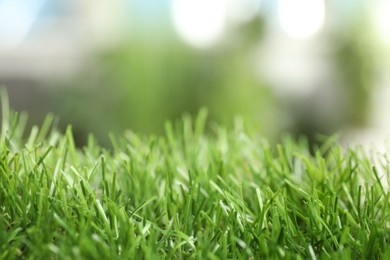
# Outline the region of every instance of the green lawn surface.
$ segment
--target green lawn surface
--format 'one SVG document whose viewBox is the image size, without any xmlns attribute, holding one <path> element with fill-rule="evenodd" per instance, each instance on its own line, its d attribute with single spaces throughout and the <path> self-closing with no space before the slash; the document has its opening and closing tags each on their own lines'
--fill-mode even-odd
<svg viewBox="0 0 390 260">
<path fill-rule="evenodd" d="M 86 146 L 79 148 L 75 146 L 71 126 L 63 133 L 53 128 L 53 116 L 48 116 L 42 126 L 25 129 L 26 116 L 9 111 L 7 101 L 3 96 L 0 144 L 0 259 L 250 259 L 390 259 L 389 161 L 387 155 L 376 152 L 369 153 L 358 147 L 342 149 L 335 138 L 329 138 L 321 146 L 310 149 L 305 137 L 295 139 L 287 136 L 277 145 L 271 145 L 244 122 L 238 119 L 233 126 L 228 128 L 211 124 L 210 131 L 205 135 L 207 112 L 203 109 L 195 119 L 185 115 L 180 122 L 166 124 L 166 134 L 162 136 L 142 136 L 129 131 L 120 136 L 111 136 L 111 148 L 101 148 L 91 135 Z"/>
</svg>

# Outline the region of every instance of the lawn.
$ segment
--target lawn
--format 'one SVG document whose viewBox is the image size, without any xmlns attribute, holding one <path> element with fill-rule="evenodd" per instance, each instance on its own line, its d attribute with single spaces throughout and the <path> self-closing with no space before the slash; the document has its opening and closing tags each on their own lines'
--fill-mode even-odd
<svg viewBox="0 0 390 260">
<path fill-rule="evenodd" d="M 228 259 L 273 259 L 277 258 L 298 259 L 390 259 L 390 222 L 389 163 L 388 156 L 374 151 L 368 152 L 358 147 L 348 148 L 339 146 L 336 138 L 329 138 L 320 146 L 310 149 L 306 138 L 283 137 L 279 145 L 271 145 L 246 122 L 237 119 L 231 128 L 206 123 L 207 111 L 202 109 L 196 118 L 185 116 L 178 122 L 166 124 L 166 134 L 162 136 L 144 136 L 128 131 L 119 136 L 110 135 L 111 148 L 100 147 L 92 135 L 82 149 L 75 146 L 71 127 L 62 133 L 53 126 L 53 116 L 48 116 L 42 126 L 25 129 L 26 116 L 10 111 L 3 95 L 0 146 L 0 259 L 159 259 Z"/>
</svg>

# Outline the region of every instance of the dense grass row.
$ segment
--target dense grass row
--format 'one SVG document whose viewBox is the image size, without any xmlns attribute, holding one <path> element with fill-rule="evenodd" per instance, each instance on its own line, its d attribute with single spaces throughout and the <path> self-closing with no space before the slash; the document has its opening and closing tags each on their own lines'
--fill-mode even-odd
<svg viewBox="0 0 390 260">
<path fill-rule="evenodd" d="M 386 156 L 379 154 L 367 155 L 359 148 L 343 149 L 331 138 L 311 154 L 304 137 L 297 141 L 287 137 L 279 145 L 272 147 L 261 137 L 250 133 L 239 119 L 231 130 L 215 126 L 212 134 L 204 135 L 206 112 L 202 110 L 196 120 L 185 116 L 181 122 L 166 125 L 166 137 L 141 137 L 129 131 L 120 137 L 111 136 L 112 149 L 102 149 L 91 136 L 87 145 L 80 149 L 76 148 L 70 126 L 63 135 L 51 127 L 53 118 L 49 116 L 40 128 L 34 127 L 25 133 L 24 128 L 25 117 L 9 112 L 7 103 L 3 101 L 3 118 L 0 145 L 0 259 L 30 258 L 53 259 L 155 259 L 159 258 L 176 259 L 276 258 L 303 259 L 330 258 L 356 258 L 390 259 L 389 163 Z"/>
</svg>

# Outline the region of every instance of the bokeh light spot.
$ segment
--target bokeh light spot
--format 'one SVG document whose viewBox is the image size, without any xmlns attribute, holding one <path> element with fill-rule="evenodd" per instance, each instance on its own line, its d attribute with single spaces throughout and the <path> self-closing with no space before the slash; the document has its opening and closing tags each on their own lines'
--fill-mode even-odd
<svg viewBox="0 0 390 260">
<path fill-rule="evenodd" d="M 174 0 L 172 4 L 172 12 L 174 25 L 180 37 L 186 42 L 192 46 L 198 48 L 207 48 L 213 46 L 222 36 L 225 28 L 226 12 L 226 0 L 215 0 L 211 1 L 207 0 Z"/>
<path fill-rule="evenodd" d="M 381 43 L 388 45 L 390 45 L 390 1 L 386 0 L 378 0 L 380 1 L 376 1 L 373 10 L 373 18 L 374 28 L 376 35 L 376 36 Z"/>
<path fill-rule="evenodd" d="M 291 37 L 299 39 L 304 39 L 308 38 L 312 36 L 320 30 L 323 25 L 325 17 L 325 6 L 323 0 L 279 0 L 279 4 L 278 8 L 279 14 L 279 20 L 282 27 Z"/>
</svg>

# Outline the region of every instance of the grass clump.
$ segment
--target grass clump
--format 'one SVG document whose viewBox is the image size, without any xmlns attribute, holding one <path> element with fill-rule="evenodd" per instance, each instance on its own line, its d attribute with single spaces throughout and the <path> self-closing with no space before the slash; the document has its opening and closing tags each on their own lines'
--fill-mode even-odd
<svg viewBox="0 0 390 260">
<path fill-rule="evenodd" d="M 41 128 L 33 127 L 24 139 L 24 117 L 9 112 L 3 100 L 3 117 L 0 147 L 0 259 L 32 258 L 49 259 L 150 259 L 165 258 L 169 259 L 284 258 L 290 259 L 345 258 L 390 259 L 389 163 L 385 155 L 370 156 L 358 148 L 344 150 L 331 139 L 311 154 L 305 139 L 284 138 L 280 145 L 273 147 L 258 135 L 249 134 L 239 119 L 231 130 L 216 126 L 212 135 L 203 134 L 206 114 L 203 110 L 195 120 L 185 116 L 178 124 L 167 123 L 165 137 L 142 137 L 128 131 L 120 137 L 111 136 L 112 149 L 103 149 L 91 136 L 86 147 L 76 149 L 70 126 L 64 134 L 52 128 L 52 117 L 48 117 Z"/>
</svg>

